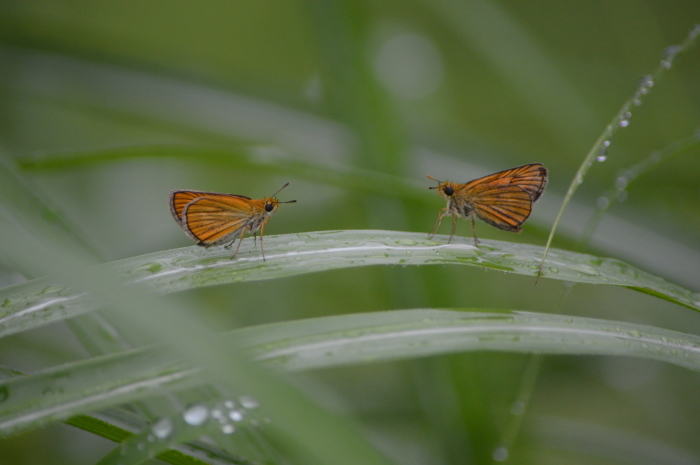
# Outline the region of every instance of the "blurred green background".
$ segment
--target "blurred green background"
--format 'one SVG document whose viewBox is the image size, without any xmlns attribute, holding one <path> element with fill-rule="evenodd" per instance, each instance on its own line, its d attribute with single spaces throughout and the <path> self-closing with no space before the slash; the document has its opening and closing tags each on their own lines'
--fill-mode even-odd
<svg viewBox="0 0 700 465">
<path fill-rule="evenodd" d="M 544 245 L 551 222 L 583 157 L 644 76 L 658 67 L 664 48 L 682 41 L 700 18 L 700 2 L 610 1 L 559 2 L 449 1 L 74 1 L 6 0 L 0 3 L 0 157 L 104 262 L 192 244 L 171 218 L 166 199 L 172 189 L 220 191 L 260 198 L 291 182 L 279 199 L 299 202 L 281 207 L 266 229 L 266 234 L 365 228 L 429 232 L 442 205 L 425 174 L 461 182 L 524 163 L 541 162 L 550 169 L 550 184 L 521 235 L 477 224 L 479 237 Z M 698 334 L 700 317 L 688 309 L 624 289 L 566 284 L 469 268 L 425 267 L 350 269 L 273 281 L 208 288 L 177 295 L 221 329 L 326 315 L 420 307 L 473 307 L 549 312 L 643 323 Z M 699 463 L 700 414 L 697 373 L 650 361 L 601 357 L 546 357 L 510 461 L 514 463 L 644 463 Z M 529 357 L 509 354 L 476 353 L 309 373 L 303 377 L 330 409 L 350 413 L 396 464 L 489 463 L 507 424 Z M 692 142 L 687 150 L 674 152 L 626 187 L 593 236 L 587 252 L 619 258 L 694 291 L 700 291 L 700 147 Z M 565 216 L 554 246 L 573 249 L 603 196 L 624 170 L 678 141 L 694 137 L 700 125 L 700 50 L 690 50 L 675 62 L 612 141 L 604 161 L 595 163 Z M 55 426 L 0 441 L 0 454 L 15 463 L 94 463 L 114 444 L 64 425 Z M 0 340 L 0 364 L 28 372 L 86 356 L 84 351 L 62 324 Z M 0 283 L 2 287 L 36 277 L 3 258 L 0 247 Z M 374 172 L 405 180 L 415 194 L 366 181 Z M 457 234 L 470 236 L 469 224 L 461 220 Z"/>
</svg>

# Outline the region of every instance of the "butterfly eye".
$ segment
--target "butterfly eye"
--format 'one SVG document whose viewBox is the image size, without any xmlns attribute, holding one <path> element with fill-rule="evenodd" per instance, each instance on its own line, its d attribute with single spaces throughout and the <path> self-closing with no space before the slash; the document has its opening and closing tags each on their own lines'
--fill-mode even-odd
<svg viewBox="0 0 700 465">
<path fill-rule="evenodd" d="M 273 204 L 269 203 L 268 202 L 265 206 L 265 210 L 268 212 L 271 212 L 274 208 Z"/>
<path fill-rule="evenodd" d="M 449 196 L 453 195 L 454 191 L 454 188 L 450 186 L 445 186 L 443 190 L 446 195 Z"/>
</svg>

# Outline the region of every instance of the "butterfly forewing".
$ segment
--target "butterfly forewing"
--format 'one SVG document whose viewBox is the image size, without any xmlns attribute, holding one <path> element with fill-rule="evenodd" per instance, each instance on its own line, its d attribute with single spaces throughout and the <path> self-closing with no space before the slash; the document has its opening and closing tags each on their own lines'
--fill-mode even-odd
<svg viewBox="0 0 700 465">
<path fill-rule="evenodd" d="M 470 182 L 465 185 L 466 197 L 471 204 L 474 212 L 478 217 L 490 224 L 501 229 L 517 232 L 521 230 L 521 226 L 531 213 L 532 205 L 540 196 L 547 182 L 547 170 L 540 164 L 528 164 L 489 175 Z"/>
<path fill-rule="evenodd" d="M 494 193 L 494 191 L 508 186 L 516 186 L 520 189 L 528 193 L 532 202 L 538 200 L 547 184 L 547 169 L 538 163 L 521 166 L 489 175 L 469 182 L 465 186 L 466 190 L 475 197 L 483 197 Z"/>
<path fill-rule="evenodd" d="M 231 194 L 223 194 L 203 191 L 181 190 L 175 190 L 170 193 L 170 206 L 171 212 L 175 220 L 179 223 L 181 223 L 183 210 L 188 203 L 196 199 L 207 196 L 218 197 L 218 196 L 229 197 L 235 197 L 243 199 L 249 199 L 248 197 Z"/>
<path fill-rule="evenodd" d="M 209 194 L 196 198 L 188 203 L 182 213 L 182 224 L 186 231 L 195 239 L 204 245 L 214 245 L 235 239 L 245 232 L 244 228 L 247 222 L 256 212 L 255 203 L 246 197 L 221 194 Z"/>
</svg>

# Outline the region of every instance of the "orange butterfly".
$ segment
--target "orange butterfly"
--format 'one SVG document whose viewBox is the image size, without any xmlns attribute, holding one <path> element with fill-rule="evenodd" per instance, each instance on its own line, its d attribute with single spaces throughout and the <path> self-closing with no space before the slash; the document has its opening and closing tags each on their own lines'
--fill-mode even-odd
<svg viewBox="0 0 700 465">
<path fill-rule="evenodd" d="M 474 216 L 496 227 L 507 231 L 520 232 L 523 224 L 531 213 L 533 203 L 539 199 L 548 181 L 548 171 L 542 164 L 532 163 L 492 174 L 463 184 L 437 180 L 431 176 L 427 177 L 436 181 L 440 184 L 429 189 L 437 189 L 439 195 L 447 201 L 447 207 L 441 210 L 434 228 L 431 233 L 430 238 L 434 236 L 444 216 L 452 215 L 452 228 L 449 243 L 454 235 L 458 217 L 471 218 L 472 229 L 476 246 L 478 242 L 475 231 Z"/>
<path fill-rule="evenodd" d="M 251 199 L 241 195 L 185 190 L 175 190 L 170 193 L 169 200 L 171 212 L 175 220 L 191 238 L 197 241 L 197 245 L 208 247 L 229 243 L 225 248 L 230 248 L 237 238 L 241 238 L 231 259 L 235 258 L 245 234 L 253 233 L 255 240 L 259 230 L 261 238 L 261 250 L 264 261 L 263 235 L 265 225 L 281 203 L 293 203 L 297 200 L 281 202 L 274 196 L 290 184 L 287 183 L 271 197 L 260 199 Z"/>
</svg>

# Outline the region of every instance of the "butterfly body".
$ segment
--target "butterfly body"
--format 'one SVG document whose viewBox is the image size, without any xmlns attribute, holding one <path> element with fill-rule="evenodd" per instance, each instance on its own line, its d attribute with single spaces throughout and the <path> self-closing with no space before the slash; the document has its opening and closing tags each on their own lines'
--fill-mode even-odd
<svg viewBox="0 0 700 465">
<path fill-rule="evenodd" d="M 241 239 L 232 258 L 234 258 L 242 241 L 246 234 L 253 234 L 256 238 L 259 231 L 261 236 L 261 248 L 264 260 L 264 251 L 262 243 L 262 237 L 264 229 L 272 214 L 276 212 L 280 203 L 291 203 L 296 201 L 281 202 L 274 197 L 259 199 L 252 199 L 240 195 L 188 190 L 175 190 L 170 193 L 170 208 L 174 219 L 182 228 L 188 236 L 197 241 L 197 245 L 208 247 L 226 244 L 230 248 L 237 239 Z"/>
<path fill-rule="evenodd" d="M 521 232 L 524 221 L 530 216 L 533 203 L 538 200 L 547 184 L 548 176 L 547 169 L 538 162 L 495 173 L 463 184 L 449 181 L 438 181 L 438 186 L 430 188 L 437 190 L 439 195 L 448 202 L 446 208 L 441 210 L 431 236 L 435 234 L 444 216 L 453 216 L 451 240 L 456 228 L 456 220 L 460 217 L 471 220 L 475 244 L 479 244 L 475 233 L 474 216 L 498 228 L 506 231 Z"/>
</svg>

